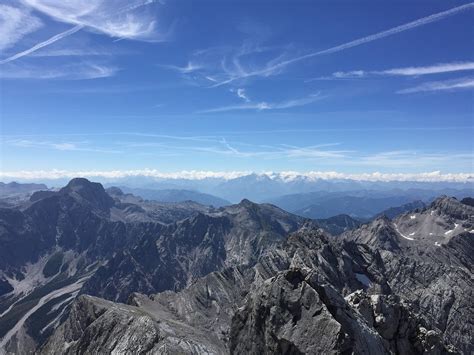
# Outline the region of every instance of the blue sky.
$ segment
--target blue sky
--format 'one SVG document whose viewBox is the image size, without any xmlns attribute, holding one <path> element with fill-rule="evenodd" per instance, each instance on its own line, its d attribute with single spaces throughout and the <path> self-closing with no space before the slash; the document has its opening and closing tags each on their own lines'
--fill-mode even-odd
<svg viewBox="0 0 474 355">
<path fill-rule="evenodd" d="M 155 169 L 165 172 L 188 170 L 223 171 L 335 171 L 343 173 L 418 173 L 434 171 L 445 173 L 473 173 L 474 96 L 474 3 L 459 1 L 230 1 L 70 1 L 65 4 L 50 0 L 24 0 L 20 1 L 0 1 L 1 170 L 12 175 L 41 170 L 94 171 Z"/>
</svg>

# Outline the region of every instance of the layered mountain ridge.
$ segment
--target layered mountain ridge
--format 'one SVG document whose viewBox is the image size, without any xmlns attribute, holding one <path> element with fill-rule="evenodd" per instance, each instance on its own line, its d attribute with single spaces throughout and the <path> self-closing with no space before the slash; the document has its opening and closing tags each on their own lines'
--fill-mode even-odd
<svg viewBox="0 0 474 355">
<path fill-rule="evenodd" d="M 473 352 L 472 300 L 474 287 L 472 271 L 474 207 L 448 196 L 438 199 L 429 206 L 391 219 L 381 217 L 368 224 L 352 226 L 336 238 L 321 229 L 317 222 L 290 214 L 272 205 L 259 205 L 248 200 L 226 207 L 214 208 L 192 203 L 161 205 L 114 189 L 109 190 L 83 179 L 73 179 L 67 186 L 56 192 L 42 195 L 20 208 L 3 208 L 0 212 L 0 346 L 5 352 L 74 353 L 184 353 L 188 354 L 307 353 L 401 353 L 405 354 Z"/>
</svg>

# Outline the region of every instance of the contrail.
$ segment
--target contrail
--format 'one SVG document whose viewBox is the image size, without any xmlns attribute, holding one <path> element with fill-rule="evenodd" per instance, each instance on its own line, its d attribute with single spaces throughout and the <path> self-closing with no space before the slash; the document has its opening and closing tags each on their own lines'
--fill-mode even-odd
<svg viewBox="0 0 474 355">
<path fill-rule="evenodd" d="M 234 81 L 238 79 L 259 75 L 267 74 L 275 70 L 306 59 L 318 56 L 330 54 L 338 52 L 383 38 L 387 37 L 422 26 L 430 23 L 435 22 L 464 11 L 469 10 L 474 8 L 474 2 L 425 17 L 390 29 L 371 35 L 358 39 L 324 50 L 311 53 L 298 57 L 284 61 L 270 67 L 257 71 L 251 72 L 241 76 L 232 78 L 216 84 L 211 87 L 215 87 L 223 85 Z"/>
<path fill-rule="evenodd" d="M 78 24 L 70 29 L 56 35 L 52 37 L 47 40 L 37 44 L 31 48 L 16 54 L 0 61 L 0 65 L 13 61 L 17 59 L 28 55 L 42 48 L 51 44 L 80 30 L 87 26 L 84 24 Z M 110 15 L 114 16 L 134 10 L 140 7 L 148 5 L 153 3 L 157 0 L 146 0 L 136 4 L 125 7 Z"/>
<path fill-rule="evenodd" d="M 52 37 L 47 40 L 37 44 L 34 46 L 26 50 L 7 58 L 0 61 L 0 64 L 4 64 L 25 56 L 30 54 L 61 39 L 74 33 L 82 29 L 85 25 L 76 25 L 68 30 L 58 34 Z"/>
</svg>

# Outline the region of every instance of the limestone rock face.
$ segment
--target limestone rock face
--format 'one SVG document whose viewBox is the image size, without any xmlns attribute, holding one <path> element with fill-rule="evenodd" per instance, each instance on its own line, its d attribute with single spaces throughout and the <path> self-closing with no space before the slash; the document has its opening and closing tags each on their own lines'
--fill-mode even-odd
<svg viewBox="0 0 474 355">
<path fill-rule="evenodd" d="M 89 296 L 81 296 L 75 301 L 68 318 L 57 330 L 42 350 L 44 354 L 112 353 L 127 354 L 143 354 L 150 353 L 173 354 L 184 354 L 219 353 L 223 350 L 214 345 L 208 338 L 206 334 L 175 322 L 168 318 L 157 318 L 153 315 L 145 312 L 137 307 L 119 304 Z"/>
<path fill-rule="evenodd" d="M 426 330 L 424 321 L 410 310 L 410 305 L 405 302 L 398 297 L 393 295 L 369 295 L 363 291 L 359 290 L 347 296 L 346 299 L 350 306 L 358 312 L 366 321 L 369 325 L 375 329 L 386 342 L 391 352 L 397 352 L 403 354 L 410 354 L 427 353 L 434 354 L 455 353 L 454 348 L 443 345 L 442 334 L 439 330 Z"/>
<path fill-rule="evenodd" d="M 115 301 L 126 302 L 133 292 L 151 294 L 168 290 L 182 290 L 208 274 L 231 266 L 254 265 L 265 250 L 283 241 L 287 235 L 309 221 L 269 205 L 258 205 L 246 200 L 237 205 L 216 209 L 189 202 L 178 204 L 163 204 L 143 200 L 132 195 L 113 190 L 108 194 L 101 185 L 78 177 L 60 190 L 39 195 L 19 207 L 0 208 L 0 348 L 17 353 L 21 344 L 23 351 L 29 351 L 44 343 L 66 316 L 75 297 L 79 294 L 89 294 Z"/>
<path fill-rule="evenodd" d="M 167 291 L 150 296 L 133 294 L 127 302 L 142 314 L 166 325 L 168 335 L 158 339 L 152 349 L 164 349 L 173 340 L 190 347 L 173 350 L 199 354 L 198 345 L 210 353 L 224 353 L 239 354 L 258 353 L 310 354 L 347 353 L 388 354 L 393 353 L 416 354 L 422 353 L 445 354 L 456 351 L 444 341 L 442 331 L 428 323 L 411 309 L 412 305 L 393 293 L 382 274 L 383 266 L 376 253 L 352 242 L 334 243 L 316 230 L 304 228 L 290 236 L 281 246 L 268 251 L 255 266 L 233 267 L 207 275 L 179 292 Z M 118 324 L 113 316 L 105 316 L 95 332 L 101 334 Z M 59 330 L 51 337 L 44 350 L 67 341 Z M 100 350 L 116 349 L 108 341 L 107 348 L 101 345 Z M 77 342 L 85 341 L 88 333 L 84 331 Z M 131 307 L 120 304 L 108 303 L 120 307 Z"/>
<path fill-rule="evenodd" d="M 403 214 L 392 220 L 382 217 L 335 237 L 327 234 L 313 221 L 296 216 L 268 204 L 257 204 L 244 200 L 238 204 L 217 209 L 192 203 L 163 205 L 112 189 L 108 194 L 101 185 L 75 178 L 62 190 L 38 196 L 21 207 L 1 207 L 0 212 L 0 352 L 56 354 L 162 353 L 167 354 L 334 354 L 423 354 L 472 353 L 474 340 L 472 298 L 474 253 L 473 224 L 474 208 L 469 204 L 445 197 L 438 199 L 429 207 Z"/>
<path fill-rule="evenodd" d="M 245 354 L 249 353 L 268 354 L 280 353 L 287 354 L 318 354 L 351 352 L 362 353 L 380 354 L 385 352 L 384 344 L 380 336 L 363 322 L 360 316 L 350 309 L 339 294 L 328 285 L 322 286 L 317 284 L 311 274 L 305 275 L 304 271 L 296 269 L 283 272 L 264 282 L 260 289 L 249 296 L 242 310 L 237 311 L 232 321 L 230 353 Z"/>
<path fill-rule="evenodd" d="M 474 297 L 474 280 L 472 271 L 474 262 L 474 237 L 472 233 L 474 220 L 474 208 L 451 198 L 443 197 L 433 202 L 431 206 L 419 212 L 405 214 L 392 221 L 380 219 L 344 235 L 343 239 L 378 250 L 389 285 L 393 293 L 411 303 L 413 309 L 432 327 L 440 330 L 445 341 L 456 346 L 460 350 L 466 353 L 473 352 L 474 326 L 470 320 L 474 318 L 474 312 L 471 304 Z"/>
</svg>

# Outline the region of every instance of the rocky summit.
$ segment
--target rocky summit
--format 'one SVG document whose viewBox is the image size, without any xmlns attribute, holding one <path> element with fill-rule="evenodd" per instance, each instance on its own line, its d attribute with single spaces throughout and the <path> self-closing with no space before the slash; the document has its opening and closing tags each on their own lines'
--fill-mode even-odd
<svg viewBox="0 0 474 355">
<path fill-rule="evenodd" d="M 389 217 L 383 215 L 365 224 L 345 215 L 318 221 L 297 216 L 269 204 L 257 204 L 245 199 L 237 204 L 216 208 L 189 201 L 168 203 L 146 200 L 116 188 L 105 189 L 99 184 L 83 179 L 74 179 L 62 189 L 35 193 L 27 200 L 0 208 L 0 353 L 23 354 L 388 354 L 470 354 L 474 352 L 473 300 L 474 296 L 474 209 L 471 199 L 460 200 L 442 196 L 427 206 Z"/>
</svg>

